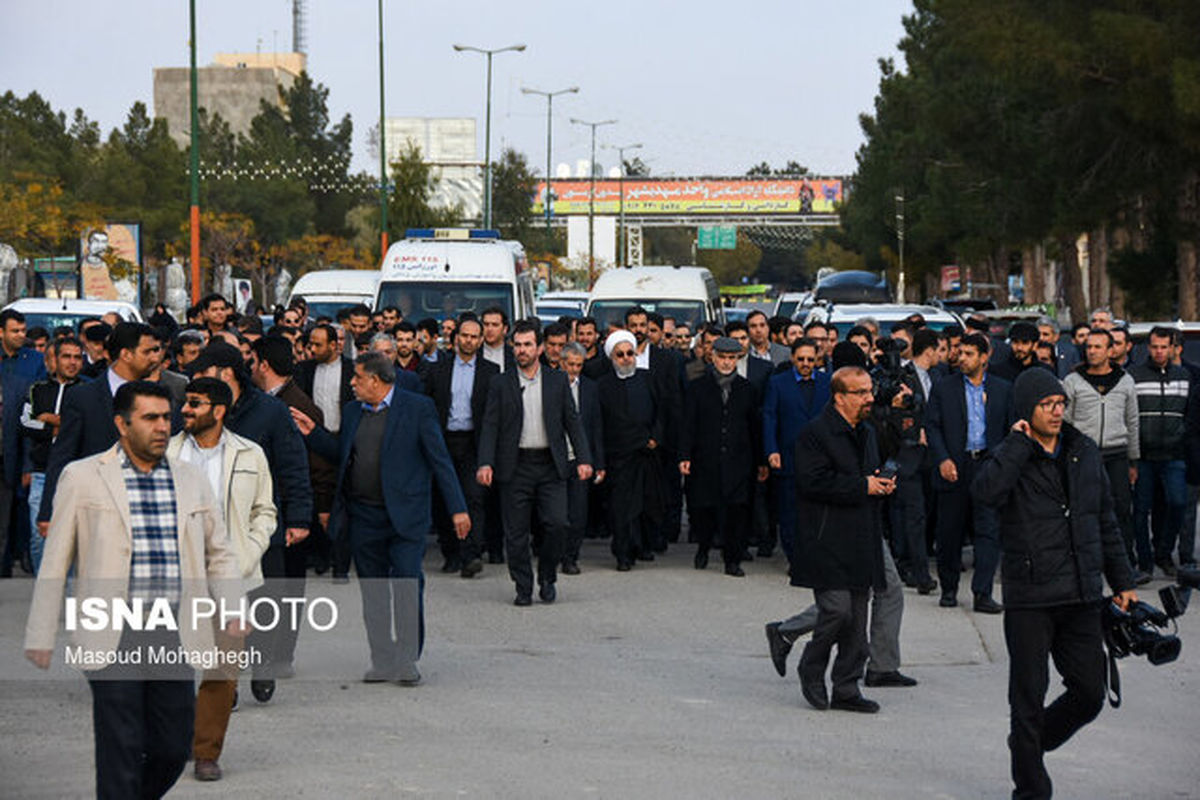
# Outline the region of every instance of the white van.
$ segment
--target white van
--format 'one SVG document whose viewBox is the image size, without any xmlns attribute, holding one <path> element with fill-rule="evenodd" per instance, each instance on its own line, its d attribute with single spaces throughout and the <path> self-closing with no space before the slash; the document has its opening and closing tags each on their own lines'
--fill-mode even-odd
<svg viewBox="0 0 1200 800">
<path fill-rule="evenodd" d="M 63 326 L 71 327 L 77 330 L 80 322 L 88 318 L 98 318 L 109 312 L 116 312 L 123 321 L 143 322 L 143 316 L 137 307 L 127 302 L 115 301 L 45 298 L 22 298 L 4 307 L 4 310 L 13 309 L 25 315 L 27 329 L 41 327 L 52 333 L 55 328 Z"/>
<path fill-rule="evenodd" d="M 702 323 L 713 322 L 722 325 L 723 315 L 718 285 L 708 269 L 699 267 L 651 266 L 653 267 L 613 268 L 601 273 L 593 287 L 587 309 L 587 315 L 596 319 L 599 330 L 604 331 L 610 327 L 623 325 L 625 312 L 634 305 L 639 305 L 648 311 L 672 317 L 679 323 L 686 323 L 694 332 Z"/>
<path fill-rule="evenodd" d="M 307 304 L 309 318 L 314 320 L 320 317 L 335 319 L 338 311 L 345 307 L 361 304 L 370 305 L 374 298 L 379 277 L 379 272 L 368 270 L 329 270 L 310 271 L 298 279 L 289 296 L 289 304 L 293 298 L 303 297 Z"/>
<path fill-rule="evenodd" d="M 491 306 L 504 309 L 510 322 L 535 316 L 534 285 L 537 275 L 528 266 L 522 246 L 516 241 L 501 241 L 497 231 L 457 229 L 409 229 L 405 239 L 392 244 L 383 260 L 375 300 L 375 309 L 393 306 L 399 308 L 404 318 L 413 321 L 429 317 L 439 320 L 469 311 L 479 315 Z"/>
</svg>

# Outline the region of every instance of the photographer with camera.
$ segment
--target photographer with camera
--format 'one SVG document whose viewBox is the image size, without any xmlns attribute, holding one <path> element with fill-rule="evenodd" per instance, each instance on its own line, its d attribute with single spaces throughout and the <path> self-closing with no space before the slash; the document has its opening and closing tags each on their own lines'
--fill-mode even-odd
<svg viewBox="0 0 1200 800">
<path fill-rule="evenodd" d="M 1012 396 L 1016 421 L 1003 441 L 991 449 L 978 469 L 971 488 L 976 501 L 999 512 L 1005 637 L 1010 660 L 1008 696 L 1011 710 L 1009 744 L 1015 798 L 1050 798 L 1053 786 L 1043 763 L 1043 754 L 1057 748 L 1098 715 L 1105 699 L 1105 659 L 1101 618 L 1105 578 L 1114 592 L 1113 602 L 1123 610 L 1137 600 L 1133 574 L 1113 507 L 1112 492 L 1097 444 L 1062 420 L 1067 400 L 1062 384 L 1049 370 L 1031 369 L 1018 375 Z M 1043 706 L 1049 683 L 1048 657 L 1062 676 L 1067 690 L 1047 707 Z"/>
</svg>

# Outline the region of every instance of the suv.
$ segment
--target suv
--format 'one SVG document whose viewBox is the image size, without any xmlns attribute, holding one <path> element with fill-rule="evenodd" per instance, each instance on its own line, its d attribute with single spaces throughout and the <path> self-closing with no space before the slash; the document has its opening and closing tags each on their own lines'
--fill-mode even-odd
<svg viewBox="0 0 1200 800">
<path fill-rule="evenodd" d="M 844 341 L 850 329 L 854 327 L 860 319 L 867 317 L 874 319 L 879 325 L 881 335 L 887 335 L 890 323 L 904 320 L 914 314 L 919 314 L 923 317 L 928 328 L 935 331 L 939 331 L 947 327 L 956 325 L 962 327 L 962 320 L 951 312 L 930 305 L 890 304 L 840 304 L 838 305 L 817 305 L 810 310 L 804 321 L 806 325 L 810 322 L 819 321 L 836 328 L 839 341 Z"/>
</svg>

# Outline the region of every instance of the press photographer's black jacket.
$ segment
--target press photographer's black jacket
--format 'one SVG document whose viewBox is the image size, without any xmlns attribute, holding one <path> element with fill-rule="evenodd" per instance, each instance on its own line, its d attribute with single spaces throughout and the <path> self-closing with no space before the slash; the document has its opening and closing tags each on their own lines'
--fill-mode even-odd
<svg viewBox="0 0 1200 800">
<path fill-rule="evenodd" d="M 1115 593 L 1135 586 L 1114 510 L 1112 494 L 1098 448 L 1092 440 L 1064 422 L 1057 460 L 1029 437 L 1019 432 L 1010 432 L 981 465 L 971 488 L 977 501 L 997 508 L 1000 518 L 1003 601 L 1008 608 L 1051 606 L 1099 601 L 1104 595 L 1104 577 Z"/>
</svg>

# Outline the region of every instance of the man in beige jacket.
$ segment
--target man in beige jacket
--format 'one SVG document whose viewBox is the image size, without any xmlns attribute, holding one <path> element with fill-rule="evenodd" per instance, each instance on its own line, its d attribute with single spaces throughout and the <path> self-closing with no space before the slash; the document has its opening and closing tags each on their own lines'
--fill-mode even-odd
<svg viewBox="0 0 1200 800">
<path fill-rule="evenodd" d="M 182 411 L 184 430 L 172 438 L 167 449 L 168 458 L 191 464 L 203 471 L 212 489 L 235 552 L 246 592 L 263 584 L 261 558 L 276 527 L 276 510 L 273 503 L 271 475 L 265 453 L 257 444 L 224 428 L 225 416 L 233 402 L 231 389 L 217 378 L 197 378 L 187 385 Z M 236 663 L 227 662 L 221 669 L 206 670 L 196 698 L 193 748 L 195 777 L 202 781 L 218 781 L 222 775 L 218 763 L 236 694 L 238 670 Z M 215 634 L 218 647 L 228 651 L 242 650 L 242 640 L 225 636 L 219 629 Z"/>
<path fill-rule="evenodd" d="M 134 380 L 118 388 L 113 405 L 120 441 L 107 451 L 69 464 L 62 473 L 26 629 L 26 657 L 43 670 L 50 664 L 69 571 L 74 567 L 73 594 L 65 599 L 68 630 L 74 630 L 66 659 L 83 667 L 92 691 L 97 790 L 99 798 L 160 797 L 172 787 L 186 763 L 192 732 L 194 698 L 191 667 L 214 652 L 213 624 L 204 614 L 208 604 L 236 609 L 242 597 L 237 559 L 207 480 L 193 466 L 165 457 L 171 422 L 170 396 L 165 386 Z M 225 629 L 230 635 L 245 635 L 241 621 L 231 618 Z M 126 625 L 121 608 L 134 609 Z"/>
</svg>

